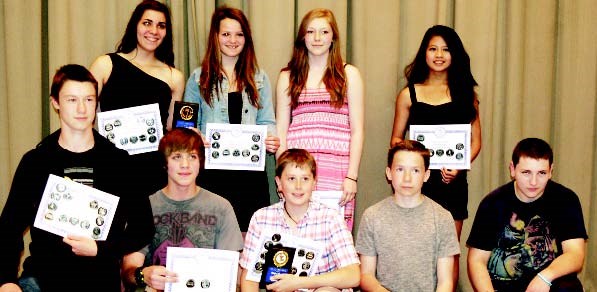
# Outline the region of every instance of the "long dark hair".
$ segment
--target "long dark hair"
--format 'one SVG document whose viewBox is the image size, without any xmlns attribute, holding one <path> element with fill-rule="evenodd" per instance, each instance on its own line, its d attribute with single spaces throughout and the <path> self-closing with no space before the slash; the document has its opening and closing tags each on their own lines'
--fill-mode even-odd
<svg viewBox="0 0 597 292">
<path fill-rule="evenodd" d="M 305 43 L 305 37 L 307 33 L 307 27 L 313 19 L 322 18 L 326 20 L 329 24 L 333 34 L 327 62 L 327 67 L 323 76 L 322 80 L 327 90 L 330 93 L 331 105 L 338 109 L 343 106 L 345 97 L 347 92 L 347 81 L 340 49 L 340 38 L 338 26 L 332 11 L 322 8 L 318 8 L 310 11 L 303 17 L 295 40 L 291 59 L 286 67 L 281 71 L 289 71 L 289 87 L 287 90 L 291 100 L 291 108 L 295 108 L 298 104 L 298 99 L 306 84 L 309 70 L 308 55 L 308 50 Z"/>
<path fill-rule="evenodd" d="M 132 51 L 136 48 L 138 43 L 137 38 L 137 26 L 143 14 L 146 10 L 152 10 L 160 12 L 164 14 L 166 21 L 166 34 L 160 45 L 155 52 L 155 57 L 162 62 L 174 68 L 173 36 L 172 38 L 172 23 L 169 8 L 164 4 L 155 0 L 145 0 L 137 5 L 130 18 L 126 28 L 125 33 L 117 47 L 116 52 L 128 53 Z"/>
<path fill-rule="evenodd" d="M 425 82 L 429 75 L 429 68 L 426 62 L 426 54 L 427 48 L 432 37 L 437 36 L 442 37 L 448 47 L 452 59 L 451 64 L 448 68 L 448 87 L 453 102 L 464 108 L 471 123 L 477 117 L 477 111 L 475 105 L 478 101 L 474 88 L 477 84 L 472 74 L 470 67 L 470 58 L 465 49 L 461 40 L 456 32 L 452 28 L 441 25 L 435 25 L 427 30 L 424 36 L 415 58 L 412 63 L 405 67 L 404 72 L 409 86 Z"/>
<path fill-rule="evenodd" d="M 201 72 L 199 80 L 199 87 L 201 94 L 206 102 L 211 106 L 214 95 L 214 91 L 219 92 L 223 77 L 222 70 L 220 45 L 218 36 L 220 27 L 220 22 L 225 19 L 231 19 L 239 22 L 245 38 L 245 43 L 236 63 L 234 70 L 237 77 L 237 89 L 242 92 L 244 90 L 248 94 L 250 102 L 254 107 L 259 108 L 259 95 L 255 81 L 255 73 L 259 70 L 255 53 L 250 25 L 246 17 L 240 9 L 223 6 L 216 9 L 212 16 L 206 52 L 201 65 Z"/>
</svg>

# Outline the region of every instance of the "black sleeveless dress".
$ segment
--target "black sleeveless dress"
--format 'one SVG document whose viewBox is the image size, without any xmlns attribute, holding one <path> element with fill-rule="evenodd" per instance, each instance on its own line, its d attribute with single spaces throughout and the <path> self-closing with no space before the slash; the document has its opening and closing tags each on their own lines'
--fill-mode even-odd
<svg viewBox="0 0 597 292">
<path fill-rule="evenodd" d="M 444 207 L 446 209 L 451 212 L 454 220 L 465 220 L 468 216 L 467 204 L 468 202 L 468 194 L 467 171 L 460 171 L 455 179 L 449 184 L 442 183 L 441 170 L 431 170 L 431 175 L 429 179 L 423 186 L 422 193 Z M 453 102 L 437 105 L 432 105 L 418 101 L 416 95 L 414 85 L 409 85 L 409 91 L 412 104 L 410 110 L 408 125 L 428 125 L 451 124 L 470 124 L 465 110 L 457 104 Z"/>
<path fill-rule="evenodd" d="M 172 97 L 171 93 L 171 89 L 167 83 L 146 73 L 121 56 L 115 53 L 109 55 L 113 66 L 112 71 L 107 81 L 102 88 L 99 98 L 99 102 L 101 111 L 107 111 L 157 103 L 159 104 L 161 120 L 165 134 L 166 132 L 166 126 L 169 113 L 168 112 Z M 132 155 L 131 161 L 134 165 L 136 172 L 132 175 L 139 187 L 140 193 L 150 195 L 162 188 L 167 184 L 167 175 L 164 167 L 164 163 L 160 153 L 156 151 Z"/>
</svg>

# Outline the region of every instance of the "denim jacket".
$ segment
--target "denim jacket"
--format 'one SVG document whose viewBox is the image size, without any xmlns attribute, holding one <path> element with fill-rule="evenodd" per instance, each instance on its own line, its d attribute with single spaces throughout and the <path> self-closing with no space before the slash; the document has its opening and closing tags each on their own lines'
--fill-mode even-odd
<svg viewBox="0 0 597 292">
<path fill-rule="evenodd" d="M 229 86 L 227 78 L 224 76 L 217 96 L 212 99 L 212 106 L 209 105 L 201 95 L 199 88 L 199 79 L 201 72 L 200 67 L 193 71 L 187 82 L 184 97 L 184 101 L 191 102 L 199 104 L 198 123 L 198 128 L 205 135 L 207 123 L 229 123 L 228 108 L 228 94 Z M 275 117 L 273 107 L 271 86 L 267 75 L 264 71 L 260 70 L 255 74 L 255 81 L 259 96 L 258 102 L 262 108 L 258 109 L 250 103 L 248 94 L 244 90 L 242 93 L 242 99 L 243 103 L 241 124 L 258 125 L 267 125 L 268 129 L 268 135 L 276 135 Z"/>
</svg>

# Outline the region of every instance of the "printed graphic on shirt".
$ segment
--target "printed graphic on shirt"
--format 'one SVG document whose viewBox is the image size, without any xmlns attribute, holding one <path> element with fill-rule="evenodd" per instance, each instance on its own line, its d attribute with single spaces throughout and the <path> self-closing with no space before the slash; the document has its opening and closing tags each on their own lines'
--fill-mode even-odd
<svg viewBox="0 0 597 292">
<path fill-rule="evenodd" d="M 93 187 L 94 182 L 93 177 L 93 168 L 85 167 L 70 167 L 64 169 L 64 174 L 65 178 L 67 178 L 71 180 L 85 185 L 91 187 Z"/>
<path fill-rule="evenodd" d="M 154 223 L 156 231 L 152 244 L 154 252 L 151 258 L 154 265 L 166 265 L 166 255 L 167 247 L 184 247 L 213 248 L 215 242 L 217 219 L 216 215 L 200 214 L 199 212 L 191 213 L 185 211 L 181 212 L 169 212 L 154 216 Z"/>
<path fill-rule="evenodd" d="M 531 218 L 526 222 L 520 219 L 516 213 L 512 213 L 510 220 L 509 225 L 505 226 L 503 233 L 499 235 L 498 246 L 492 252 L 488 264 L 488 269 L 493 279 L 501 281 L 512 281 L 521 279 L 525 275 L 533 274 L 542 269 L 554 260 L 558 252 L 556 241 L 552 233 L 549 223 L 538 215 Z"/>
</svg>

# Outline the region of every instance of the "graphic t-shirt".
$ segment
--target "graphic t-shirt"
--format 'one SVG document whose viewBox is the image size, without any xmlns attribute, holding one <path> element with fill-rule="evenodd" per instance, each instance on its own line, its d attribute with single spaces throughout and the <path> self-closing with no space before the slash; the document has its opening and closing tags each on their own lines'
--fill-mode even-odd
<svg viewBox="0 0 597 292">
<path fill-rule="evenodd" d="M 146 265 L 166 265 L 166 255 L 167 247 L 181 247 L 223 249 L 237 251 L 241 250 L 243 246 L 242 236 L 232 207 L 227 200 L 202 188 L 195 197 L 182 201 L 176 201 L 169 198 L 160 190 L 150 197 L 156 231 L 152 242 L 140 252 L 145 253 Z"/>
</svg>

